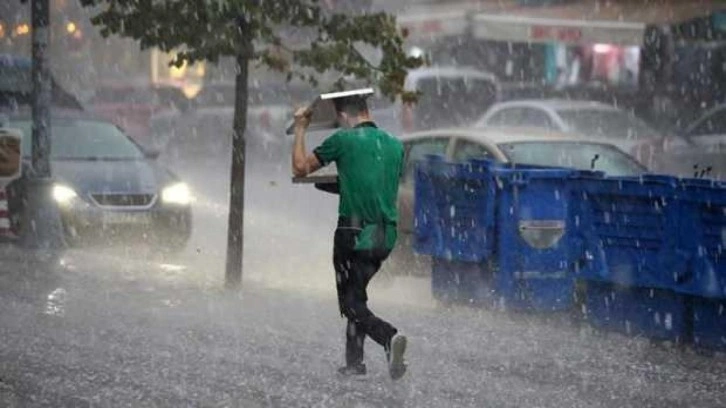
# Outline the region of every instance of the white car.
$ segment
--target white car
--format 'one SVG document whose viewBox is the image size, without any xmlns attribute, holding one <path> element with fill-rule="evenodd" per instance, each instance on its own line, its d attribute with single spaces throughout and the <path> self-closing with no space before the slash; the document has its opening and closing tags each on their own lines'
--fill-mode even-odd
<svg viewBox="0 0 726 408">
<path fill-rule="evenodd" d="M 616 145 L 650 167 L 654 166 L 659 153 L 669 148 L 668 143 L 674 143 L 673 139 L 667 138 L 632 114 L 613 106 L 598 102 L 572 100 L 544 99 L 542 100 L 522 100 L 498 103 L 490 107 L 481 119 L 475 123 L 475 127 L 503 127 L 520 126 L 542 128 L 556 131 L 577 133 L 593 138 L 602 138 Z"/>
<path fill-rule="evenodd" d="M 194 152 L 211 155 L 216 158 L 229 151 L 231 147 L 236 94 L 234 82 L 213 82 L 206 85 L 194 99 L 195 109 L 191 110 L 178 119 L 174 119 L 160 115 L 153 120 L 152 128 L 160 141 L 156 144 L 182 150 L 187 153 Z M 251 84 L 248 90 L 248 104 L 246 136 L 250 148 L 259 150 L 270 156 L 280 154 L 286 145 L 284 131 L 287 120 L 292 116 L 293 106 L 312 99 L 313 90 L 298 83 L 290 84 L 281 81 L 257 84 Z"/>
<path fill-rule="evenodd" d="M 418 101 L 414 104 L 401 104 L 401 121 L 402 127 L 405 132 L 417 131 L 450 126 L 461 126 L 468 125 L 477 118 L 482 110 L 492 105 L 499 96 L 499 85 L 495 76 L 491 73 L 471 68 L 434 66 L 416 69 L 408 72 L 403 86 L 406 91 L 420 93 Z"/>
<path fill-rule="evenodd" d="M 416 163 L 431 154 L 444 156 L 449 161 L 462 162 L 477 158 L 484 158 L 503 163 L 512 163 L 602 171 L 611 176 L 635 176 L 648 172 L 647 168 L 639 163 L 631 156 L 604 140 L 588 138 L 578 134 L 566 133 L 535 128 L 476 128 L 442 129 L 411 133 L 401 137 L 405 150 L 404 169 L 399 189 L 398 201 L 399 217 L 398 227 L 401 244 L 397 246 L 392 255 L 391 267 L 384 269 L 392 274 L 401 274 L 408 270 L 414 273 L 426 270 L 427 258 L 415 255 L 412 250 L 414 227 L 414 171 Z"/>
</svg>

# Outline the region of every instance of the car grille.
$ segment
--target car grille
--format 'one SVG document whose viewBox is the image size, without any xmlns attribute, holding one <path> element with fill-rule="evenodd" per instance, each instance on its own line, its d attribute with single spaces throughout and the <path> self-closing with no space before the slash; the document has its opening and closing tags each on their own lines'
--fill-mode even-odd
<svg viewBox="0 0 726 408">
<path fill-rule="evenodd" d="M 140 207 L 149 206 L 153 201 L 156 195 L 152 194 L 92 194 L 91 196 L 96 203 L 101 206 L 128 207 Z"/>
</svg>

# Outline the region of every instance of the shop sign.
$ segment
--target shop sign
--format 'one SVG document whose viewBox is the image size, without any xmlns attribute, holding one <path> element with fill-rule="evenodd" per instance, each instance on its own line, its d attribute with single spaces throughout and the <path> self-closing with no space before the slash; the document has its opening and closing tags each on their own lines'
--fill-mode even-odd
<svg viewBox="0 0 726 408">
<path fill-rule="evenodd" d="M 534 40 L 547 40 L 563 42 L 578 42 L 582 37 L 582 31 L 576 27 L 559 27 L 555 26 L 533 25 L 530 30 L 530 37 Z"/>
</svg>

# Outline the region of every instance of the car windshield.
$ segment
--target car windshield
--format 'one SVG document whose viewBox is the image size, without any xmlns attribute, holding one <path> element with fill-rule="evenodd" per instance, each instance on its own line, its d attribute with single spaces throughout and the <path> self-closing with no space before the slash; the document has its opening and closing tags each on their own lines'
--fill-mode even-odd
<svg viewBox="0 0 726 408">
<path fill-rule="evenodd" d="M 74 119 L 54 119 L 51 125 L 51 158 L 58 160 L 138 160 L 144 158 L 144 154 L 137 145 L 130 140 L 122 131 L 112 124 L 102 121 Z M 28 157 L 32 148 L 31 140 L 32 128 L 32 122 L 28 119 L 12 120 L 9 126 L 23 130 L 23 150 Z"/>
<path fill-rule="evenodd" d="M 530 142 L 508 143 L 498 145 L 510 162 L 531 165 L 574 168 L 580 170 L 594 170 L 603 171 L 610 176 L 630 176 L 639 175 L 646 172 L 646 168 L 625 153 L 612 146 L 597 143 L 579 142 L 571 142 Z"/>
<path fill-rule="evenodd" d="M 584 135 L 593 137 L 598 136 L 610 138 L 636 140 L 640 138 L 651 138 L 658 137 L 658 133 L 636 117 L 623 111 L 615 110 L 593 109 L 568 109 L 566 110 L 558 110 L 557 113 L 571 130 Z"/>
</svg>

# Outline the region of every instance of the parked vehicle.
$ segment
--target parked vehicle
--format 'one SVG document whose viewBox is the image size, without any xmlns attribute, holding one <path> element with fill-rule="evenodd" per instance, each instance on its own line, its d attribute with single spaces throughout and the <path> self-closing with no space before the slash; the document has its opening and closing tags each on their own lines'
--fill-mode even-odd
<svg viewBox="0 0 726 408">
<path fill-rule="evenodd" d="M 558 167 L 566 167 L 587 170 L 599 170 L 613 176 L 635 176 L 647 172 L 647 168 L 632 157 L 615 146 L 601 139 L 588 138 L 577 134 L 534 128 L 513 127 L 507 128 L 498 127 L 494 128 L 476 128 L 442 129 L 412 133 L 402 136 L 405 151 L 404 170 L 400 186 L 398 203 L 399 215 L 398 227 L 400 244 L 396 248 L 392 256 L 392 267 L 386 270 L 396 274 L 408 270 L 412 272 L 430 271 L 424 264 L 428 259 L 414 254 L 412 248 L 414 229 L 414 172 L 416 163 L 428 155 L 440 155 L 451 161 L 466 161 L 476 158 L 490 159 L 496 162 Z"/>
<path fill-rule="evenodd" d="M 683 146 L 670 150 L 664 158 L 665 165 L 674 173 L 680 176 L 689 177 L 695 176 L 722 179 L 726 176 L 726 104 L 721 104 L 707 111 L 692 123 L 686 127 L 682 134 L 684 138 L 690 142 L 690 146 Z"/>
<path fill-rule="evenodd" d="M 17 109 L 17 107 L 31 104 L 33 87 L 32 80 L 32 62 L 30 58 L 9 54 L 0 54 L 0 111 Z M 61 87 L 51 75 L 51 105 L 66 109 L 83 109 L 81 104 L 76 97 Z"/>
<path fill-rule="evenodd" d="M 595 138 L 601 138 L 616 145 L 649 167 L 654 168 L 658 162 L 658 156 L 672 147 L 685 145 L 688 143 L 680 138 L 666 137 L 635 116 L 614 106 L 592 101 L 549 99 L 541 100 L 521 100 L 498 103 L 490 107 L 476 123 L 476 127 L 522 126 L 549 129 L 564 132 L 573 132 Z"/>
<path fill-rule="evenodd" d="M 155 139 L 164 140 L 170 150 L 178 150 L 182 152 L 216 156 L 230 150 L 232 137 L 235 99 L 236 95 L 234 82 L 213 82 L 206 85 L 194 99 L 194 108 L 186 113 L 177 121 L 167 115 L 160 115 L 154 118 L 152 124 L 155 134 Z M 248 110 L 246 131 L 248 144 L 252 149 L 258 149 L 272 155 L 285 147 L 284 129 L 295 105 L 305 103 L 312 99 L 314 92 L 311 88 L 299 83 L 287 83 L 283 81 L 261 83 L 252 83 L 248 90 Z"/>
<path fill-rule="evenodd" d="M 695 145 L 718 149 L 723 149 L 726 145 L 726 104 L 721 104 L 707 111 L 699 118 L 686 128 L 683 136 L 691 140 Z"/>
<path fill-rule="evenodd" d="M 496 78 L 493 74 L 471 68 L 451 67 L 429 67 L 408 71 L 404 85 L 406 91 L 421 93 L 418 100 L 415 104 L 401 104 L 401 117 L 402 129 L 407 132 L 454 126 L 468 126 L 480 116 L 481 112 L 493 104 L 498 98 L 499 90 Z"/>
<path fill-rule="evenodd" d="M 169 170 L 157 163 L 155 153 L 143 150 L 135 141 L 113 124 L 93 114 L 57 110 L 52 113 L 51 162 L 56 183 L 53 188 L 53 196 L 59 207 L 66 236 L 70 244 L 82 244 L 105 238 L 138 240 L 147 238 L 164 249 L 178 250 L 184 247 L 190 235 L 192 226 L 191 195 L 188 186 Z M 9 185 L 13 216 L 14 230 L 20 230 L 19 223 L 26 222 L 21 220 L 24 178 L 20 178 Z M 26 134 L 31 134 L 32 119 L 29 111 L 22 111 L 10 117 L 9 126 L 20 129 Z M 23 153 L 27 162 L 32 150 L 31 137 L 23 138 Z"/>
<path fill-rule="evenodd" d="M 144 83 L 140 84 L 131 82 L 107 82 L 96 88 L 94 95 L 86 104 L 89 109 L 109 121 L 119 126 L 139 143 L 145 146 L 153 146 L 151 123 L 153 117 L 164 113 L 179 116 L 179 112 L 187 107 L 182 96 L 166 87 L 157 87 Z"/>
</svg>

